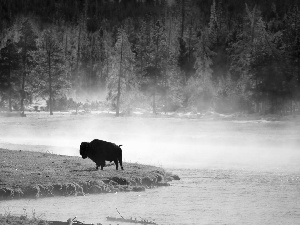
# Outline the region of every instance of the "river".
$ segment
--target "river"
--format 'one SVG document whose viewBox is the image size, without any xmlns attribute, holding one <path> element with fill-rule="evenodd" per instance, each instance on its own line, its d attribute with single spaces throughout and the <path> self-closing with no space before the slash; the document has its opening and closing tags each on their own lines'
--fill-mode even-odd
<svg viewBox="0 0 300 225">
<path fill-rule="evenodd" d="M 60 197 L 32 200 L 13 200 L 0 203 L 2 210 L 17 215 L 25 215 L 32 216 L 34 212 L 37 217 L 46 219 L 66 221 L 70 217 L 77 216 L 77 220 L 93 223 L 101 222 L 103 224 L 118 224 L 106 221 L 106 216 L 119 216 L 116 209 L 125 217 L 145 218 L 149 220 L 154 220 L 159 224 L 192 224 L 196 225 L 205 224 L 245 224 L 254 225 L 261 224 L 265 225 L 300 224 L 300 173 L 260 172 L 237 170 L 185 170 L 171 170 L 181 177 L 181 181 L 173 181 L 171 186 L 147 190 L 146 192 L 138 193 L 134 192 L 93 195 L 78 197 Z"/>
<path fill-rule="evenodd" d="M 81 141 L 99 137 L 122 144 L 125 161 L 144 163 L 162 166 L 168 171 L 178 174 L 182 180 L 171 182 L 171 186 L 147 190 L 141 193 L 134 192 L 105 194 L 76 197 L 61 197 L 38 199 L 13 200 L 0 202 L 0 214 L 9 213 L 19 215 L 27 214 L 47 219 L 66 221 L 68 218 L 77 216 L 77 220 L 93 223 L 100 222 L 104 224 L 118 224 L 106 221 L 105 216 L 118 216 L 116 207 L 124 217 L 144 218 L 154 220 L 159 224 L 266 224 L 275 225 L 300 224 L 300 123 L 290 122 L 248 121 L 206 121 L 179 119 L 167 119 L 97 118 L 92 120 L 88 118 L 77 119 L 72 117 L 34 118 L 29 117 L 25 119 L 8 119 L 0 121 L 0 147 L 5 147 L 14 150 L 21 149 L 25 150 L 48 151 L 61 154 L 78 155 L 78 145 Z M 22 132 L 24 136 L 18 136 Z"/>
</svg>

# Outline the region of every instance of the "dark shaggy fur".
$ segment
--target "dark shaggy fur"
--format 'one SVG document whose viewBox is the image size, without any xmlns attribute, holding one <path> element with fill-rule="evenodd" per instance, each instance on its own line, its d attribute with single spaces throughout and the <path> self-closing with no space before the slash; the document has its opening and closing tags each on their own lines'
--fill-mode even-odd
<svg viewBox="0 0 300 225">
<path fill-rule="evenodd" d="M 105 165 L 105 161 L 110 161 L 111 163 L 113 160 L 116 166 L 116 170 L 118 170 L 118 163 L 119 161 L 122 170 L 123 170 L 122 161 L 122 149 L 119 147 L 123 145 L 117 145 L 113 143 L 104 141 L 102 140 L 94 139 L 93 141 L 89 142 L 82 142 L 80 146 L 80 154 L 84 160 L 87 156 L 89 158 L 96 163 L 96 169 L 98 169 L 100 165 L 102 171 Z"/>
</svg>

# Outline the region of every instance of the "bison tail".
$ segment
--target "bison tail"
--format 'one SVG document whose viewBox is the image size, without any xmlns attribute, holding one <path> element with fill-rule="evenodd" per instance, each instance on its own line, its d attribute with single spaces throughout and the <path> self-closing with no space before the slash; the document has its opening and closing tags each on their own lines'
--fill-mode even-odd
<svg viewBox="0 0 300 225">
<path fill-rule="evenodd" d="M 118 145 L 120 147 L 124 145 Z"/>
</svg>

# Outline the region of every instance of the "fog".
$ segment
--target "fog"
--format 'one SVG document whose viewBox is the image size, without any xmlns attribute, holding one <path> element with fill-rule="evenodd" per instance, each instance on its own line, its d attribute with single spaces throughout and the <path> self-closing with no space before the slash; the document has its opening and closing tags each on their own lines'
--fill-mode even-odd
<svg viewBox="0 0 300 225">
<path fill-rule="evenodd" d="M 91 141 L 96 138 L 123 145 L 123 161 L 130 162 L 135 162 L 160 166 L 167 168 L 184 168 L 199 169 L 212 168 L 221 169 L 282 170 L 300 171 L 299 165 L 300 159 L 300 122 L 295 122 L 244 121 L 207 121 L 179 118 L 142 118 L 102 116 L 96 114 L 82 115 L 58 114 L 51 116 L 41 113 L 33 113 L 24 118 L 0 118 L 0 148 L 19 150 L 39 151 L 74 156 L 79 156 L 79 146 L 82 141 Z"/>
</svg>

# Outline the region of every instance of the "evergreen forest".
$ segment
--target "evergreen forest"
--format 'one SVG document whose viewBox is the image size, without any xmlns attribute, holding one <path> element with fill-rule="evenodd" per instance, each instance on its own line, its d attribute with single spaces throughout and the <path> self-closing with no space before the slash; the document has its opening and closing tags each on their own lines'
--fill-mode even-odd
<svg viewBox="0 0 300 225">
<path fill-rule="evenodd" d="M 0 0 L 0 110 L 24 112 L 28 106 L 38 99 L 44 99 L 47 105 L 46 109 L 52 115 L 55 110 L 74 109 L 84 103 L 108 108 L 115 111 L 116 115 L 129 114 L 138 109 L 146 110 L 154 114 L 180 111 L 200 113 L 210 111 L 221 113 L 235 113 L 290 114 L 300 112 L 300 0 L 112 0 Z"/>
</svg>

